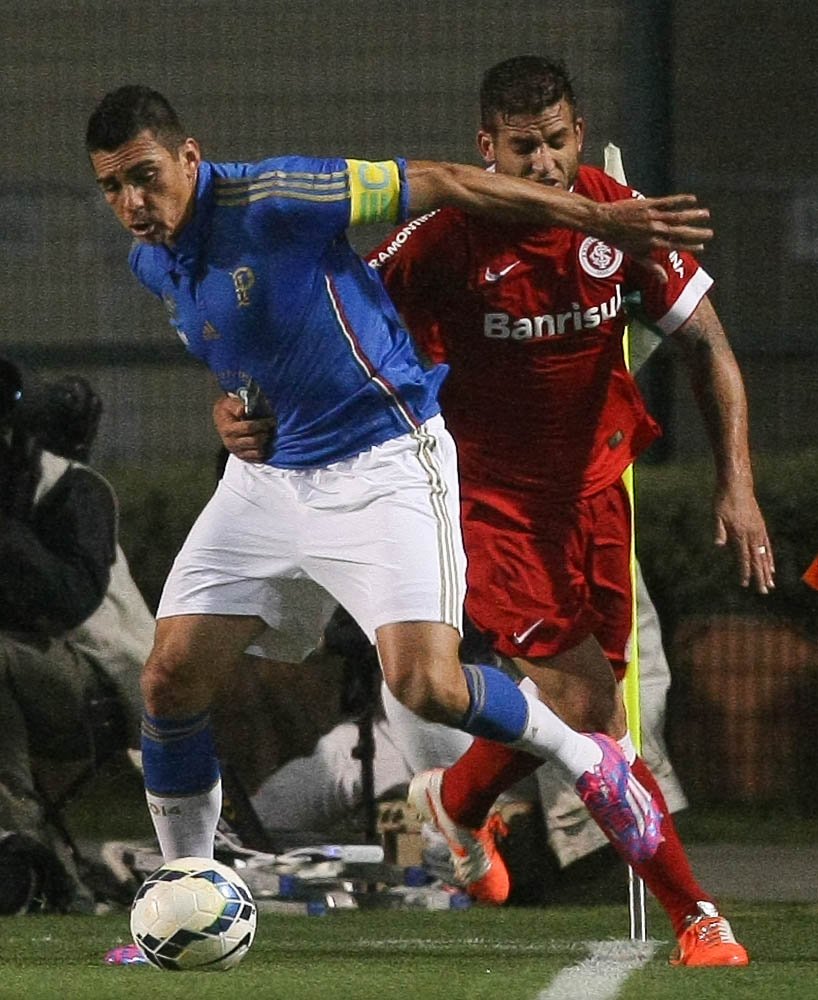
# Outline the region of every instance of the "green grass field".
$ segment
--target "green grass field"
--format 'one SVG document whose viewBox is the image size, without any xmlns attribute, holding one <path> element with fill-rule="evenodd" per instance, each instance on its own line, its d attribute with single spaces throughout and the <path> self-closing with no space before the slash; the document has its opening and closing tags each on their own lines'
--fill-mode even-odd
<svg viewBox="0 0 818 1000">
<path fill-rule="evenodd" d="M 93 1000 L 244 997 L 289 1000 L 391 1000 L 395 998 L 444 998 L 448 1000 L 553 1000 L 589 1000 L 597 995 L 588 991 L 556 993 L 549 987 L 559 972 L 584 960 L 588 942 L 626 937 L 627 909 L 617 906 L 470 910 L 463 912 L 366 911 L 335 913 L 320 918 L 262 913 L 255 943 L 241 966 L 227 973 L 168 973 L 141 966 L 109 967 L 101 963 L 105 949 L 127 939 L 127 916 L 0 918 L 0 998 L 12 1000 Z M 818 905 L 734 904 L 728 908 L 735 928 L 752 953 L 753 963 L 746 969 L 689 970 L 668 967 L 669 928 L 662 914 L 650 906 L 650 937 L 660 939 L 654 958 L 632 974 L 609 996 L 622 1000 L 723 1000 L 818 998 Z"/>
</svg>

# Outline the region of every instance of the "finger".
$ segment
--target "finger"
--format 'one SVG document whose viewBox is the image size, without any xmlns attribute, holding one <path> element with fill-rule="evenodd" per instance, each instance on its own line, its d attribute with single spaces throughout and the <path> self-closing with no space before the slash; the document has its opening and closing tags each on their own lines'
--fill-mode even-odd
<svg viewBox="0 0 818 1000">
<path fill-rule="evenodd" d="M 224 412 L 229 414 L 234 417 L 242 417 L 244 413 L 244 406 L 243 402 L 239 397 L 231 395 L 226 395 L 219 398 L 214 405 Z"/>
<path fill-rule="evenodd" d="M 645 199 L 646 203 L 657 210 L 664 211 L 680 211 L 696 207 L 698 203 L 698 199 L 694 194 L 686 193 L 668 195 L 652 197 Z"/>
<path fill-rule="evenodd" d="M 237 457 L 247 461 L 263 461 L 266 457 L 266 441 L 262 442 L 256 439 L 244 440 L 239 443 L 234 443 L 230 449 Z"/>
<path fill-rule="evenodd" d="M 753 575 L 759 592 L 766 593 L 775 587 L 774 575 L 775 571 L 772 553 L 768 542 L 763 542 L 752 547 Z"/>
<path fill-rule="evenodd" d="M 756 592 L 762 594 L 767 594 L 769 589 L 769 581 L 767 569 L 759 560 L 753 559 L 752 578 Z"/>
<path fill-rule="evenodd" d="M 710 221 L 710 211 L 705 208 L 671 210 L 658 207 L 654 207 L 654 216 L 669 224 L 675 224 L 701 227 Z"/>
<path fill-rule="evenodd" d="M 714 230 L 707 228 L 692 227 L 685 225 L 676 225 L 671 223 L 667 225 L 664 231 L 653 235 L 652 239 L 655 246 L 672 245 L 695 251 L 703 250 L 705 243 L 713 238 Z"/>
<path fill-rule="evenodd" d="M 697 254 L 703 252 L 705 248 L 704 244 L 700 242 L 698 243 L 683 239 L 677 239 L 673 235 L 669 234 L 665 236 L 654 236 L 651 240 L 651 244 L 653 248 L 661 250 L 681 250 L 691 254 Z"/>
<path fill-rule="evenodd" d="M 748 587 L 753 576 L 753 570 L 752 557 L 749 548 L 745 542 L 737 543 L 739 571 L 739 582 L 742 587 Z"/>
</svg>

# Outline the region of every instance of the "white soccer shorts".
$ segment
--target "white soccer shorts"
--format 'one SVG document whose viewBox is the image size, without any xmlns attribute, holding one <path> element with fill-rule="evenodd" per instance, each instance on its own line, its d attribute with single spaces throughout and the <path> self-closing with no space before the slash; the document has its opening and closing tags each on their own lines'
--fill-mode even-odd
<svg viewBox="0 0 818 1000">
<path fill-rule="evenodd" d="M 460 528 L 456 449 L 441 416 L 436 416 L 413 432 L 388 441 L 354 457 L 322 468 L 293 470 L 243 462 L 231 455 L 220 485 L 192 527 L 166 582 L 156 617 L 197 614 L 256 615 L 268 623 L 269 631 L 252 651 L 281 661 L 297 662 L 316 645 L 337 601 L 351 614 L 373 642 L 379 625 L 405 621 L 445 622 L 462 631 L 462 606 L 465 594 L 465 559 Z"/>
</svg>

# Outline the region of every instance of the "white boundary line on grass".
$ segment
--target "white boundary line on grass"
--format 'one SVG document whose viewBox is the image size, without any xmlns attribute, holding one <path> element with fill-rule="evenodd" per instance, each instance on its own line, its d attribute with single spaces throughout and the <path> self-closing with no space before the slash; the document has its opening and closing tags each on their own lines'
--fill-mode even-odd
<svg viewBox="0 0 818 1000">
<path fill-rule="evenodd" d="M 659 941 L 612 941 L 584 941 L 589 953 L 585 960 L 571 967 L 561 970 L 548 987 L 538 994 L 537 1000 L 614 1000 L 621 986 L 633 972 L 647 964 L 655 953 Z"/>
</svg>

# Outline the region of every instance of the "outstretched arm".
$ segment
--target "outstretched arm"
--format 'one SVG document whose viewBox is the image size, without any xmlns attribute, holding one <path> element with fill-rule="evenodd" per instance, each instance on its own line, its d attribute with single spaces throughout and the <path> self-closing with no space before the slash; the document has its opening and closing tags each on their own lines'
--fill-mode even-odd
<svg viewBox="0 0 818 1000">
<path fill-rule="evenodd" d="M 715 310 L 706 296 L 691 316 L 670 338 L 681 350 L 712 447 L 716 466 L 717 482 L 714 506 L 716 520 L 715 545 L 731 544 L 737 553 L 741 586 L 748 586 L 752 580 L 757 591 L 764 594 L 774 587 L 774 558 L 765 523 L 755 497 L 749 447 L 747 404 L 743 382 L 736 360 Z"/>
<path fill-rule="evenodd" d="M 409 214 L 416 215 L 448 205 L 501 222 L 530 225 L 536 228 L 559 226 L 581 231 L 615 245 L 644 264 L 662 279 L 665 274 L 660 264 L 647 258 L 650 252 L 658 248 L 699 251 L 714 233 L 706 226 L 709 210 L 697 208 L 695 196 L 686 194 L 657 198 L 632 198 L 603 203 L 557 188 L 471 166 L 429 161 L 408 161 L 406 171 L 409 193 Z"/>
</svg>

